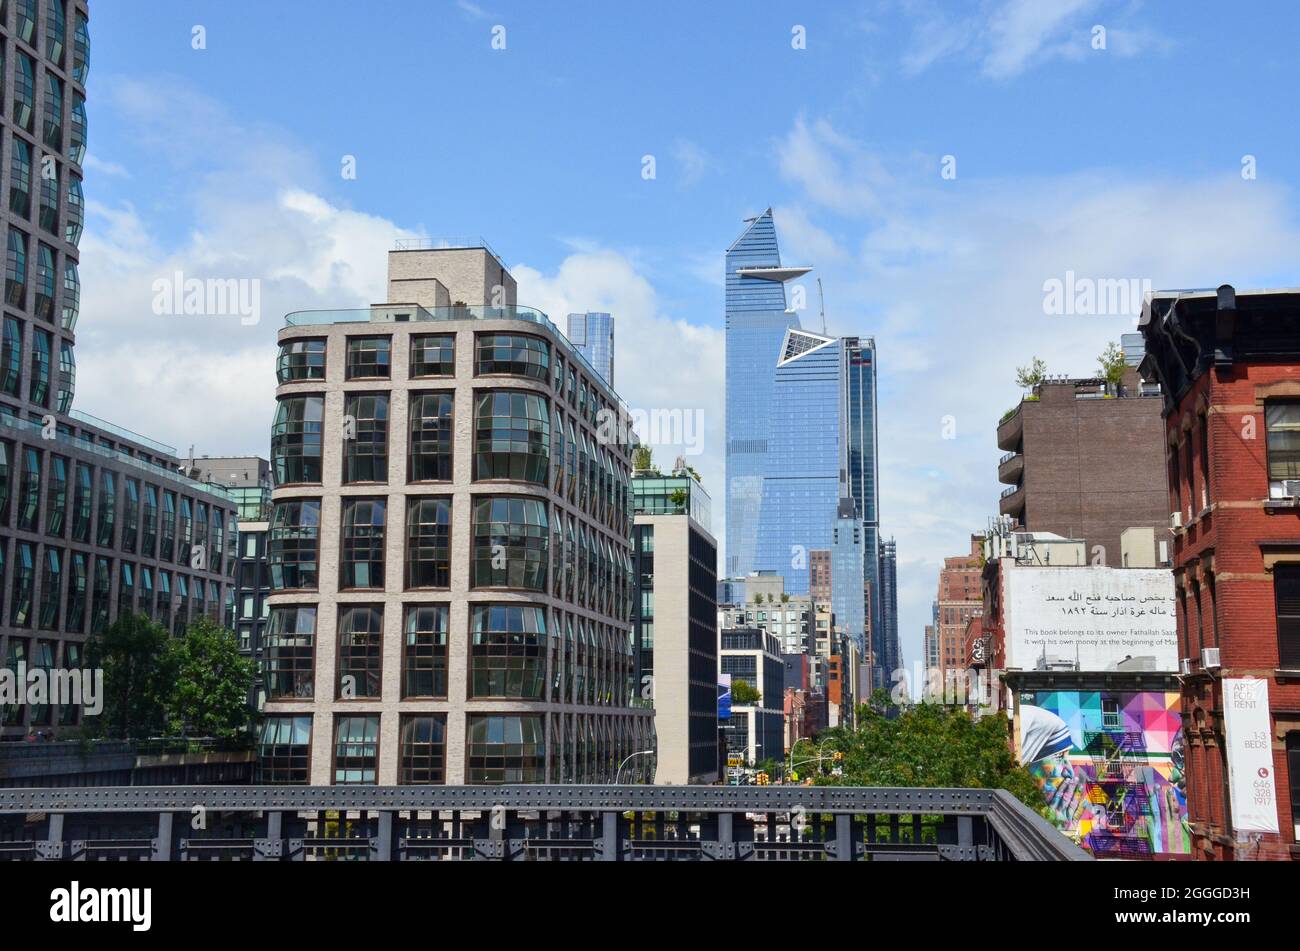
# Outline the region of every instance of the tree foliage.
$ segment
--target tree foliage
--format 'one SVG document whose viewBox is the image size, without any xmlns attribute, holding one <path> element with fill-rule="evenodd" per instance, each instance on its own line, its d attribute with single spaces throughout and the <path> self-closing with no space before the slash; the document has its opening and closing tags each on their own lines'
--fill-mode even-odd
<svg viewBox="0 0 1300 951">
<path fill-rule="evenodd" d="M 176 677 L 169 705 L 168 731 L 174 734 L 225 737 L 235 737 L 247 727 L 251 713 L 247 701 L 248 687 L 255 674 L 253 660 L 240 656 L 236 635 L 203 616 L 189 625 L 184 637 L 171 642 L 171 649 L 175 657 Z"/>
<path fill-rule="evenodd" d="M 1120 346 L 1112 340 L 1097 358 L 1097 362 L 1103 378 L 1112 386 L 1116 386 L 1121 382 L 1126 365 L 1125 356 Z"/>
<path fill-rule="evenodd" d="M 119 618 L 100 635 L 94 636 L 87 643 L 86 662 L 89 669 L 102 669 L 104 673 L 104 704 L 100 716 L 86 719 L 86 728 L 93 732 L 124 737 L 156 735 L 164 731 L 167 720 L 167 702 L 175 676 L 175 658 L 169 649 L 170 634 L 161 625 L 143 615 L 128 614 Z"/>
<path fill-rule="evenodd" d="M 755 704 L 761 700 L 761 692 L 746 680 L 738 679 L 733 679 L 731 686 L 732 703 L 743 705 Z"/>
<path fill-rule="evenodd" d="M 1015 761 L 1008 742 L 1006 717 L 994 714 L 976 719 L 963 709 L 935 704 L 919 704 L 903 708 L 895 706 L 883 691 L 877 691 L 868 703 L 858 707 L 858 729 L 832 728 L 819 735 L 815 747 L 805 741 L 795 749 L 795 760 L 835 751 L 843 752 L 842 776 L 825 775 L 831 763 L 809 764 L 799 770 L 802 775 L 813 775 L 817 784 L 890 787 L 1002 788 L 1042 815 L 1046 812 L 1043 797 L 1031 775 Z"/>
<path fill-rule="evenodd" d="M 1046 378 L 1047 370 L 1045 362 L 1035 355 L 1028 366 L 1017 368 L 1016 375 L 1017 385 L 1024 389 L 1029 389 L 1039 384 Z"/>
<path fill-rule="evenodd" d="M 203 617 L 192 622 L 182 637 L 172 637 L 162 625 L 143 615 L 126 614 L 88 642 L 86 654 L 88 667 L 104 670 L 104 709 L 99 717 L 86 719 L 85 728 L 89 734 L 134 738 L 162 735 L 233 737 L 249 724 L 248 689 L 256 671 L 252 661 L 239 655 L 236 634 Z"/>
</svg>

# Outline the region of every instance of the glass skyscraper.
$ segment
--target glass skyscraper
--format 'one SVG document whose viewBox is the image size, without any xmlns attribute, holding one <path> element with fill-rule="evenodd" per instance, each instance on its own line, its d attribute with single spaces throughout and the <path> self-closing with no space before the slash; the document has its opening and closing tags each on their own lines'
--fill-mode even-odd
<svg viewBox="0 0 1300 951">
<path fill-rule="evenodd" d="M 860 554 L 832 561 L 832 592 L 839 601 L 838 589 L 856 592 L 855 605 L 869 587 L 872 631 L 883 632 L 886 600 L 879 596 L 881 568 L 878 523 L 875 352 L 871 338 L 827 336 L 802 329 L 796 313 L 786 310 L 785 282 L 807 273 L 811 267 L 782 267 L 771 210 L 754 219 L 726 254 L 727 577 L 742 577 L 754 570 L 771 570 L 784 576 L 786 592 L 803 595 L 809 591 L 809 551 L 834 548 L 834 533 L 841 515 L 849 511 L 861 523 Z M 836 622 L 862 639 L 865 607 L 860 604 Z"/>
<path fill-rule="evenodd" d="M 727 249 L 725 265 L 726 325 L 726 529 L 727 577 L 743 577 L 756 568 L 756 545 L 769 443 L 769 413 L 775 390 L 774 369 L 781 355 L 787 329 L 800 327 L 797 315 L 788 309 L 784 282 L 808 272 L 809 267 L 782 268 L 771 208 L 748 222 L 745 232 Z M 786 567 L 788 554 L 778 567 Z"/>
<path fill-rule="evenodd" d="M 601 312 L 573 313 L 568 315 L 567 337 L 608 385 L 614 386 L 614 319 L 609 313 Z"/>
</svg>

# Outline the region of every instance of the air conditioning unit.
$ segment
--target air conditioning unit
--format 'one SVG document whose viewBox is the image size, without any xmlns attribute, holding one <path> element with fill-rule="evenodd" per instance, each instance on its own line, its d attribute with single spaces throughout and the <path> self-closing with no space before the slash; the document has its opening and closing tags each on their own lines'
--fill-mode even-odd
<svg viewBox="0 0 1300 951">
<path fill-rule="evenodd" d="M 1170 528 L 1176 530 L 1181 529 L 1183 524 L 1182 510 L 1171 513 L 1170 520 Z"/>
<path fill-rule="evenodd" d="M 1192 658 L 1188 657 L 1180 658 L 1180 673 L 1184 675 L 1191 675 L 1193 672 Z"/>
<path fill-rule="evenodd" d="M 1300 480 L 1292 479 L 1282 480 L 1282 496 L 1294 499 L 1300 497 Z"/>
<path fill-rule="evenodd" d="M 1220 668 L 1220 648 L 1202 648 L 1201 659 L 1202 667 L 1206 669 L 1216 669 Z"/>
</svg>

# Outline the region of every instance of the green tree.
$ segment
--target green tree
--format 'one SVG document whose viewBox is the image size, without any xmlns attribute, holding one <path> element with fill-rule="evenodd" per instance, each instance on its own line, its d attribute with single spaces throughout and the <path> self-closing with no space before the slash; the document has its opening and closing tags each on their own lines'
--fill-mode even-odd
<svg viewBox="0 0 1300 951">
<path fill-rule="evenodd" d="M 751 684 L 747 681 L 742 679 L 733 679 L 731 690 L 732 702 L 741 705 L 755 704 L 761 700 L 761 693 Z"/>
<path fill-rule="evenodd" d="M 104 671 L 104 705 L 100 716 L 86 721 L 87 732 L 102 736 L 112 734 L 123 738 L 142 737 L 162 732 L 167 720 L 167 703 L 175 676 L 175 661 L 168 648 L 170 638 L 165 628 L 143 615 L 125 614 L 115 621 L 100 635 L 94 636 L 87 642 L 86 655 L 87 667 Z"/>
<path fill-rule="evenodd" d="M 1002 788 L 1042 815 L 1047 811 L 1044 799 L 1032 776 L 1015 760 L 1008 743 L 1006 716 L 990 715 L 976 719 L 962 709 L 933 704 L 918 704 L 903 709 L 896 706 L 879 690 L 858 711 L 858 727 L 854 730 L 838 727 L 820 733 L 815 747 L 823 753 L 837 750 L 843 753 L 842 776 L 821 776 L 817 770 L 809 771 L 817 783 L 856 786 L 976 788 Z M 796 746 L 796 761 L 801 748 Z"/>
<path fill-rule="evenodd" d="M 170 733 L 228 738 L 240 735 L 248 725 L 251 714 L 248 702 L 248 690 L 255 673 L 253 660 L 240 656 L 236 634 L 205 617 L 200 617 L 189 625 L 184 636 L 171 642 L 169 648 L 175 659 L 176 676 L 168 705 L 168 727 Z"/>
<path fill-rule="evenodd" d="M 1097 362 L 1102 376 L 1111 387 L 1118 386 L 1121 381 L 1127 364 L 1121 347 L 1116 343 L 1111 341 L 1099 356 Z"/>
<path fill-rule="evenodd" d="M 657 468 L 653 465 L 653 451 L 650 446 L 640 445 L 633 449 L 633 469 L 646 471 L 657 472 Z"/>
<path fill-rule="evenodd" d="M 1035 355 L 1028 366 L 1017 368 L 1016 375 L 1017 385 L 1024 389 L 1030 389 L 1042 382 L 1046 378 L 1047 370 L 1045 362 Z"/>
</svg>

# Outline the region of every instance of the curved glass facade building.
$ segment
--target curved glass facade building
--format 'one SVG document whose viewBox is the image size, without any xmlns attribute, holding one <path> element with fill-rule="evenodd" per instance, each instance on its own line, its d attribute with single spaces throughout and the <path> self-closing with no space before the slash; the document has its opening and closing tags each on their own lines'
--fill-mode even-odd
<svg viewBox="0 0 1300 951">
<path fill-rule="evenodd" d="M 88 10 L 86 0 L 3 0 L 0 5 L 0 217 L 6 251 L 0 341 L 0 664 L 17 674 L 22 668 L 69 669 L 82 667 L 85 640 L 128 611 L 150 615 L 178 635 L 199 614 L 218 620 L 229 606 L 236 540 L 235 503 L 224 491 L 183 476 L 176 449 L 73 409 L 76 369 L 74 347 L 80 300 L 78 265 L 85 204 L 81 179 L 87 132 L 85 101 L 90 52 Z M 77 705 L 11 704 L 0 707 L 0 735 L 12 739 L 33 733 L 56 734 L 82 723 Z"/>
<path fill-rule="evenodd" d="M 541 312 L 514 304 L 514 281 L 487 247 L 391 251 L 389 262 L 390 300 L 413 300 L 360 310 L 291 313 L 279 335 L 277 410 L 272 436 L 273 507 L 267 545 L 271 582 L 269 630 L 292 634 L 268 648 L 265 720 L 259 747 L 260 779 L 271 783 L 597 783 L 653 776 L 653 756 L 627 757 L 655 746 L 651 710 L 639 700 L 631 634 L 632 580 L 630 482 L 631 446 L 608 437 L 627 413 L 614 392 Z M 453 300 L 505 300 L 502 306 L 452 304 Z"/>
</svg>

